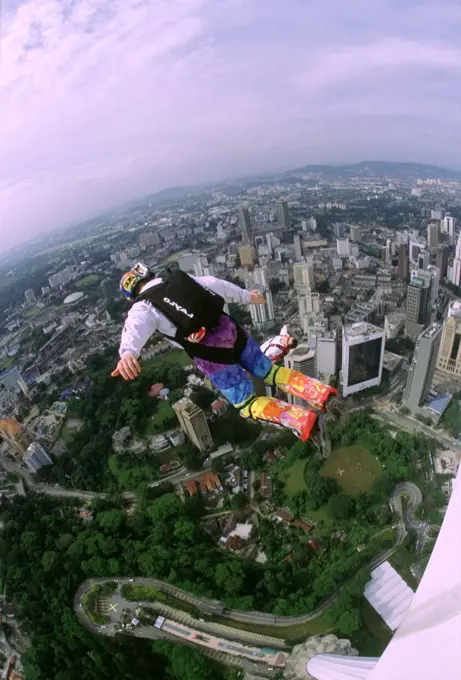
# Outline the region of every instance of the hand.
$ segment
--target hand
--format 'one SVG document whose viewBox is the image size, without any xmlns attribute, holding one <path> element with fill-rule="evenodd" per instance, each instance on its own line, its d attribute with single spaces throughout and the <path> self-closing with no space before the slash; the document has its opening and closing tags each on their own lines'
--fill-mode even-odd
<svg viewBox="0 0 461 680">
<path fill-rule="evenodd" d="M 111 374 L 112 377 L 116 377 L 121 376 L 125 380 L 131 380 L 136 378 L 141 371 L 141 367 L 135 355 L 131 353 L 126 353 L 123 357 L 118 363 L 117 367 Z"/>
<path fill-rule="evenodd" d="M 251 291 L 250 296 L 251 296 L 250 303 L 251 304 L 266 304 L 267 302 L 264 296 L 263 296 L 261 292 L 254 290 L 256 291 Z"/>
</svg>

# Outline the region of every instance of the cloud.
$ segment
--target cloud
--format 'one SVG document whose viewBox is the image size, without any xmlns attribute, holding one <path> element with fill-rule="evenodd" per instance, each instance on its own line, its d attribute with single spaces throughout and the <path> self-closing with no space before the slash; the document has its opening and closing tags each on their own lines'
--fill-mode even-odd
<svg viewBox="0 0 461 680">
<path fill-rule="evenodd" d="M 117 202 L 168 186 L 313 162 L 339 162 L 373 157 L 423 160 L 461 167 L 459 119 L 461 100 L 461 49 L 457 40 L 461 27 L 461 12 L 457 4 L 442 0 L 437 4 L 416 0 L 356 0 L 290 1 L 289 5 L 273 0 L 33 0 L 18 3 L 6 0 L 0 70 L 0 228 L 17 240 L 111 206 Z"/>
</svg>

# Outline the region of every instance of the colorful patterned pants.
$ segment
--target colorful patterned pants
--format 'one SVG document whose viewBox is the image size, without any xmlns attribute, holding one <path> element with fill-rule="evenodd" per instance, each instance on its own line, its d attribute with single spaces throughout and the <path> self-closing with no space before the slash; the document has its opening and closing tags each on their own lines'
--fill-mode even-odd
<svg viewBox="0 0 461 680">
<path fill-rule="evenodd" d="M 261 350 L 257 342 L 245 332 L 247 336 L 247 343 L 240 357 L 240 364 L 219 364 L 202 359 L 194 358 L 195 363 L 201 372 L 205 374 L 228 401 L 234 405 L 240 405 L 247 401 L 254 393 L 254 387 L 246 371 L 254 376 L 261 379 L 265 378 L 271 371 L 273 365 L 271 360 Z M 222 315 L 219 324 L 216 329 L 207 335 L 201 344 L 215 347 L 226 348 L 234 347 L 237 337 L 237 328 L 235 323 L 228 315 Z"/>
</svg>

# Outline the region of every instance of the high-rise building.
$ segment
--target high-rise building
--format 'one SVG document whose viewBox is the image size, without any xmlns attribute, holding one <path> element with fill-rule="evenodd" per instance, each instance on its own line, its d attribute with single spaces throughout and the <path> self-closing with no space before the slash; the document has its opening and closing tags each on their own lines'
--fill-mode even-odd
<svg viewBox="0 0 461 680">
<path fill-rule="evenodd" d="M 254 248 L 250 245 L 242 245 L 239 249 L 239 254 L 241 266 L 245 266 L 250 267 L 254 265 L 255 261 L 255 253 Z"/>
<path fill-rule="evenodd" d="M 419 253 L 417 261 L 417 265 L 419 269 L 425 269 L 429 266 L 430 260 L 430 253 L 426 250 L 424 250 Z"/>
<path fill-rule="evenodd" d="M 453 263 L 451 277 L 451 283 L 457 286 L 461 286 L 461 232 L 460 232 L 457 243 L 455 257 Z"/>
<path fill-rule="evenodd" d="M 403 395 L 403 402 L 408 409 L 413 413 L 417 413 L 424 402 L 429 393 L 435 369 L 442 333 L 442 325 L 439 323 L 433 323 L 424 330 L 418 338 L 410 367 L 406 384 Z"/>
<path fill-rule="evenodd" d="M 334 376 L 337 371 L 338 348 L 337 343 L 337 332 L 335 330 L 324 332 L 318 336 L 316 348 L 316 376 L 321 379 L 327 376 Z"/>
<path fill-rule="evenodd" d="M 438 246 L 439 242 L 440 226 L 440 222 L 432 222 L 428 224 L 427 231 L 427 247 L 430 249 L 434 249 Z"/>
<path fill-rule="evenodd" d="M 35 293 L 34 293 L 33 289 L 29 289 L 25 291 L 25 297 L 26 301 L 28 304 L 32 304 L 35 303 L 36 299 Z"/>
<path fill-rule="evenodd" d="M 350 253 L 350 248 L 349 239 L 347 238 L 337 238 L 337 253 L 339 257 L 344 258 L 349 257 Z"/>
<path fill-rule="evenodd" d="M 306 220 L 302 220 L 302 229 L 304 232 L 309 231 L 315 232 L 317 228 L 317 222 L 316 220 L 313 216 Z"/>
<path fill-rule="evenodd" d="M 277 221 L 283 226 L 284 230 L 291 230 L 291 220 L 289 212 L 288 205 L 287 201 L 283 200 L 279 200 L 276 204 L 277 217 Z"/>
<path fill-rule="evenodd" d="M 202 452 L 210 450 L 214 445 L 212 437 L 205 414 L 202 409 L 197 406 L 188 398 L 183 398 L 172 406 L 177 416 L 180 426 L 182 430 L 193 444 Z"/>
<path fill-rule="evenodd" d="M 300 262 L 302 258 L 302 252 L 301 239 L 299 234 L 295 234 L 294 237 L 295 258 L 296 262 Z"/>
<path fill-rule="evenodd" d="M 246 244 L 252 244 L 252 224 L 250 214 L 248 207 L 241 207 L 239 210 L 239 221 L 240 229 L 242 233 L 243 242 Z"/>
<path fill-rule="evenodd" d="M 461 302 L 455 301 L 450 303 L 448 310 L 447 317 L 443 325 L 443 330 L 439 353 L 437 361 L 437 369 L 447 374 L 451 374 L 452 376 L 461 377 Z"/>
<path fill-rule="evenodd" d="M 275 316 L 272 295 L 271 291 L 267 288 L 259 287 L 266 300 L 266 304 L 253 304 L 249 307 L 253 326 L 259 328 L 264 327 L 273 323 Z"/>
<path fill-rule="evenodd" d="M 307 345 L 300 344 L 284 358 L 284 366 L 299 372 L 309 377 L 316 378 L 315 354 L 315 350 Z M 291 395 L 283 395 L 290 404 L 304 405 L 303 400 Z"/>
<path fill-rule="evenodd" d="M 314 285 L 314 270 L 313 265 L 309 262 L 305 262 L 303 263 L 297 263 L 293 265 L 294 286 L 296 291 L 299 293 L 309 293 Z"/>
<path fill-rule="evenodd" d="M 412 264 L 417 265 L 418 261 L 418 257 L 421 251 L 425 249 L 425 245 L 423 242 L 415 240 L 414 239 L 409 241 L 409 259 Z"/>
<path fill-rule="evenodd" d="M 0 437 L 4 439 L 13 454 L 17 459 L 21 460 L 30 445 L 34 440 L 32 434 L 23 426 L 14 419 L 5 419 L 0 421 Z"/>
<path fill-rule="evenodd" d="M 405 333 L 408 337 L 416 339 L 431 321 L 432 291 L 432 274 L 417 269 L 417 275 L 413 277 L 408 286 L 407 291 Z"/>
<path fill-rule="evenodd" d="M 37 442 L 32 442 L 23 457 L 23 461 L 31 473 L 35 473 L 43 467 L 50 465 L 52 465 L 52 461 L 43 446 Z"/>
<path fill-rule="evenodd" d="M 448 247 L 444 246 L 437 247 L 436 260 L 436 266 L 440 273 L 440 280 L 446 279 L 448 265 L 449 251 Z"/>
<path fill-rule="evenodd" d="M 383 329 L 366 322 L 362 322 L 343 327 L 342 366 L 342 393 L 345 397 L 371 387 L 378 386 L 381 381 L 384 355 L 385 339 L 385 334 Z"/>
<path fill-rule="evenodd" d="M 318 313 L 320 310 L 320 297 L 318 293 L 305 292 L 307 293 L 300 293 L 298 296 L 298 310 L 300 321 L 304 315 L 311 313 Z"/>
<path fill-rule="evenodd" d="M 101 281 L 100 288 L 103 296 L 106 301 L 112 300 L 115 296 L 117 291 L 115 286 L 112 280 L 108 277 Z"/>
<path fill-rule="evenodd" d="M 140 234 L 139 241 L 140 249 L 143 251 L 149 248 L 160 244 L 160 237 L 158 233 L 154 231 L 151 231 Z"/>
<path fill-rule="evenodd" d="M 453 217 L 447 214 L 441 221 L 441 229 L 442 233 L 447 233 L 448 235 L 450 245 L 454 245 L 455 239 L 455 221 Z"/>
<path fill-rule="evenodd" d="M 347 224 L 343 223 L 335 223 L 333 228 L 334 230 L 334 234 L 337 239 L 343 239 L 345 235 L 347 226 Z"/>
<path fill-rule="evenodd" d="M 406 281 L 408 280 L 409 272 L 409 255 L 408 246 L 404 243 L 399 244 L 398 257 L 397 277 L 399 280 Z"/>
<path fill-rule="evenodd" d="M 356 243 L 360 243 L 361 239 L 361 231 L 360 227 L 356 225 L 352 225 L 350 228 L 350 239 L 351 241 Z"/>
<path fill-rule="evenodd" d="M 194 266 L 194 274 L 199 277 L 206 276 L 214 276 L 215 274 L 214 268 L 212 264 L 209 264 L 208 260 L 206 256 L 200 256 L 196 262 Z"/>
</svg>

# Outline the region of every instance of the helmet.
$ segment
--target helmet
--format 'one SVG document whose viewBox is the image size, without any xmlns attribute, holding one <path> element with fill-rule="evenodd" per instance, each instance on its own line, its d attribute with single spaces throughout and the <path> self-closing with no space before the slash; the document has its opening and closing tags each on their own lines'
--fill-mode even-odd
<svg viewBox="0 0 461 680">
<path fill-rule="evenodd" d="M 138 290 L 140 284 L 153 278 L 154 276 L 153 272 L 145 265 L 141 263 L 137 263 L 131 270 L 123 275 L 120 281 L 120 292 L 131 301 L 135 300 Z"/>
</svg>

